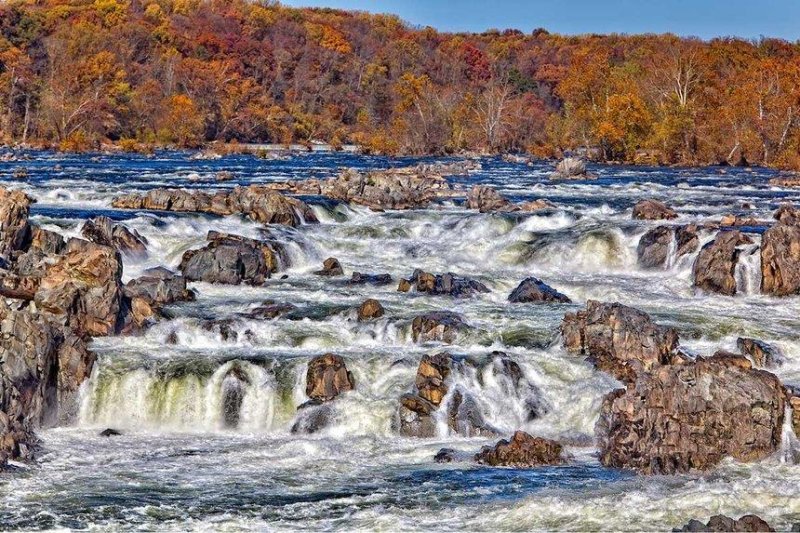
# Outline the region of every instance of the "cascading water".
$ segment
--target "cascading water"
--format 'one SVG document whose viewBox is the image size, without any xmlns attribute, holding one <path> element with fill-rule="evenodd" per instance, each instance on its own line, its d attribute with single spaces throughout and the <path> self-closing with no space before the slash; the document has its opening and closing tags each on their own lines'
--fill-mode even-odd
<svg viewBox="0 0 800 533">
<path fill-rule="evenodd" d="M 1 480 L 0 522 L 5 528 L 188 529 L 275 530 L 318 529 L 665 530 L 712 511 L 729 514 L 757 513 L 784 530 L 800 515 L 800 466 L 796 465 L 796 438 L 787 424 L 782 457 L 751 466 L 726 461 L 712 476 L 638 477 L 599 466 L 593 434 L 604 396 L 622 384 L 559 347 L 557 332 L 563 316 L 591 298 L 634 306 L 679 329 L 683 346 L 702 355 L 733 345 L 742 334 L 781 344 L 787 361 L 775 371 L 785 383 L 800 383 L 799 305 L 796 298 L 770 299 L 759 294 L 760 257 L 754 245 L 744 246 L 735 272 L 739 291 L 735 298 L 697 293 L 690 284 L 696 252 L 678 258 L 671 243 L 665 270 L 646 271 L 637 265 L 637 239 L 654 223 L 630 220 L 631 204 L 645 197 L 661 198 L 694 218 L 715 219 L 734 204 L 754 203 L 753 217 L 767 219 L 784 192 L 766 187 L 770 172 L 732 169 L 723 177 L 708 169 L 601 168 L 598 182 L 549 182 L 550 165 L 520 166 L 487 157 L 479 174 L 450 180 L 470 186 L 476 178 L 515 201 L 548 198 L 557 208 L 533 213 L 479 213 L 452 202 L 420 210 L 386 213 L 309 197 L 320 223 L 297 228 L 265 227 L 242 217 L 110 210 L 111 197 L 161 186 L 229 187 L 214 180 L 217 170 L 232 170 L 240 184 L 336 175 L 340 167 L 384 167 L 392 160 L 327 153 L 270 162 L 238 156 L 211 161 L 189 160 L 186 154 L 160 153 L 154 157 L 108 156 L 100 174 L 85 156 L 40 154 L 28 168 L 37 179 L 21 184 L 0 178 L 1 186 L 21 186 L 40 201 L 33 207 L 33 220 L 68 236 L 77 236 L 83 219 L 104 209 L 148 240 L 149 257 L 125 261 L 125 281 L 154 266 L 177 267 L 185 251 L 205 245 L 208 230 L 285 242 L 291 266 L 259 287 L 194 284 L 199 299 L 167 308 L 169 318 L 137 336 L 98 338 L 91 343 L 99 359 L 81 394 L 80 413 L 74 427 L 44 430 L 42 462 L 33 472 Z M 453 448 L 468 457 L 498 439 L 452 428 L 479 422 L 506 438 L 516 428 L 566 443 L 572 460 L 569 466 L 525 471 L 483 469 L 468 464 L 434 465 L 432 458 L 441 447 Z M 444 351 L 459 361 L 448 379 L 448 391 L 436 415 L 440 433 L 430 440 L 401 437 L 394 426 L 400 397 L 413 391 L 421 356 Z M 322 406 L 305 406 L 307 362 L 329 351 L 343 357 L 356 387 Z M 397 282 L 419 268 L 436 273 L 451 271 L 481 280 L 493 291 L 470 299 L 397 292 Z M 449 344 L 412 342 L 409 324 L 419 314 L 443 310 L 459 313 L 470 328 Z M 506 298 L 521 280 L 536 276 L 571 298 L 576 304 L 510 304 Z M 381 301 L 386 315 L 360 323 L 354 309 L 369 297 Z M 297 306 L 276 319 L 255 318 L 247 314 L 269 301 Z M 390 285 L 352 285 L 347 282 L 352 271 L 392 275 Z M 315 275 L 324 258 L 337 257 L 347 273 L 343 279 Z M 123 433 L 107 439 L 97 433 L 108 426 Z M 711 231 L 700 233 L 701 246 L 714 236 Z M 313 408 L 324 408 L 324 417 L 313 417 Z"/>
</svg>

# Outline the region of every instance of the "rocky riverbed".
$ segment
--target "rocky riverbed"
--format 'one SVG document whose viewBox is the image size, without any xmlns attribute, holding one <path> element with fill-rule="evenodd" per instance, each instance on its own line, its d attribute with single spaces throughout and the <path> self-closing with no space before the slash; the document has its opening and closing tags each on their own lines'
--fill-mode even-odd
<svg viewBox="0 0 800 533">
<path fill-rule="evenodd" d="M 719 530 L 726 527 L 789 529 L 799 521 L 800 319 L 800 195 L 773 171 L 723 168 L 666 169 L 517 163 L 498 159 L 399 160 L 322 153 L 273 162 L 240 155 L 200 162 L 187 153 L 162 153 L 152 157 L 29 153 L 23 176 L 16 163 L 0 163 L 0 463 L 0 524 L 17 529 L 59 528 L 408 529 Z"/>
</svg>

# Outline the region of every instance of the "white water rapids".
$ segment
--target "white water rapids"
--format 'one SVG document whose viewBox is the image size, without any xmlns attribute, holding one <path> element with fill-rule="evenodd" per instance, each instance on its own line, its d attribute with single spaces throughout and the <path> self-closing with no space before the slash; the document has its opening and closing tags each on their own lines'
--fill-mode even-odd
<svg viewBox="0 0 800 533">
<path fill-rule="evenodd" d="M 597 182 L 550 183 L 547 164 L 530 167 L 484 159 L 484 170 L 452 181 L 488 183 L 515 200 L 549 198 L 558 208 L 528 215 L 480 214 L 451 202 L 423 210 L 381 213 L 309 198 L 321 223 L 297 228 L 269 228 L 273 236 L 289 245 L 292 266 L 260 288 L 197 284 L 198 300 L 170 308 L 171 316 L 139 336 L 94 339 L 91 347 L 100 355 L 91 379 L 84 384 L 76 426 L 44 430 L 39 464 L 0 479 L 0 523 L 4 529 L 281 530 L 666 530 L 719 513 L 737 517 L 754 512 L 782 530 L 800 521 L 800 468 L 794 461 L 791 432 L 786 435 L 787 449 L 774 458 L 750 466 L 728 461 L 706 475 L 644 477 L 600 467 L 592 440 L 602 398 L 619 383 L 562 350 L 556 332 L 562 316 L 590 299 L 616 301 L 646 310 L 659 322 L 678 327 L 683 345 L 700 354 L 734 348 L 738 336 L 755 337 L 779 346 L 787 360 L 776 372 L 786 383 L 800 383 L 800 298 L 774 299 L 759 295 L 760 256 L 744 250 L 736 272 L 739 293 L 735 298 L 701 294 L 690 285 L 694 255 L 670 258 L 664 270 L 641 270 L 636 263 L 638 238 L 655 223 L 631 221 L 631 205 L 644 197 L 662 199 L 681 213 L 678 223 L 742 212 L 744 201 L 757 207 L 746 215 L 767 219 L 780 201 L 800 199 L 797 193 L 768 187 L 768 171 L 599 167 Z M 148 238 L 148 259 L 125 262 L 126 281 L 152 266 L 176 267 L 184 251 L 203 245 L 210 229 L 258 238 L 263 226 L 237 217 L 115 211 L 110 206 L 113 195 L 160 186 L 215 187 L 335 174 L 340 166 L 381 167 L 390 162 L 379 158 L 327 155 L 299 156 L 289 161 L 265 161 L 236 155 L 213 161 L 191 161 L 186 154 L 159 154 L 156 158 L 36 155 L 31 163 L 0 164 L 0 186 L 20 187 L 39 200 L 33 213 L 35 222 L 69 236 L 78 235 L 82 218 L 108 213 Z M 572 458 L 570 466 L 529 470 L 491 469 L 465 463 L 435 464 L 431 458 L 443 446 L 471 453 L 497 440 L 454 436 L 443 422 L 435 439 L 402 438 L 392 429 L 399 396 L 412 390 L 419 358 L 443 347 L 412 343 L 409 324 L 414 315 L 433 310 L 456 311 L 473 329 L 448 350 L 478 360 L 499 349 L 518 363 L 529 386 L 521 394 L 488 367 L 466 367 L 452 376 L 451 390 L 469 391 L 489 425 L 509 434 L 516 429 L 566 442 Z M 334 402 L 331 424 L 316 435 L 291 434 L 297 406 L 305 402 L 305 368 L 310 358 L 328 352 L 343 356 L 357 386 Z M 493 292 L 473 298 L 458 299 L 399 293 L 396 282 L 418 268 L 437 273 L 449 271 L 483 281 Z M 523 278 L 536 276 L 571 298 L 575 305 L 510 305 L 505 298 Z M 311 274 L 329 256 L 338 258 L 346 272 L 390 273 L 395 281 L 386 287 L 354 286 Z M 258 320 L 240 316 L 268 300 L 292 303 L 301 310 L 292 319 Z M 378 298 L 387 312 L 373 322 L 357 322 L 354 308 L 367 298 Z M 212 177 L 217 170 L 232 170 L 238 180 L 220 185 Z M 11 181 L 11 168 L 27 165 L 31 181 Z M 121 430 L 123 435 L 105 439 L 97 434 L 107 426 Z M 232 401 L 239 407 L 236 420 L 226 417 L 226 404 Z M 531 402 L 538 402 L 540 417 L 530 420 Z M 230 319 L 224 332 L 208 321 Z"/>
</svg>

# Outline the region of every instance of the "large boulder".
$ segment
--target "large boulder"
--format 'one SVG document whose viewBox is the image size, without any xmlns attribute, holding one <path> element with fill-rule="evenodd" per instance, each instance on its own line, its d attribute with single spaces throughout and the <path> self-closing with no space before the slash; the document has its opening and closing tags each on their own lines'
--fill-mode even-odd
<svg viewBox="0 0 800 533">
<path fill-rule="evenodd" d="M 340 263 L 337 258 L 332 257 L 328 257 L 323 263 L 323 268 L 320 270 L 314 272 L 315 275 L 331 277 L 343 276 L 344 272 Z"/>
<path fill-rule="evenodd" d="M 501 440 L 493 447 L 488 445 L 475 455 L 476 462 L 492 466 L 502 466 L 520 468 L 527 468 L 550 465 L 557 465 L 565 463 L 562 445 L 555 441 L 538 437 L 534 437 L 523 431 L 516 431 L 510 440 Z"/>
<path fill-rule="evenodd" d="M 441 342 L 449 344 L 454 343 L 458 334 L 463 331 L 469 328 L 461 316 L 456 313 L 447 311 L 435 311 L 416 316 L 412 321 L 411 328 L 412 341 L 421 343 L 430 342 Z"/>
<path fill-rule="evenodd" d="M 179 269 L 185 278 L 191 281 L 236 285 L 244 283 L 252 285 L 261 285 L 283 266 L 286 260 L 282 247 L 277 242 L 256 240 L 235 235 L 218 233 L 211 230 L 208 235 L 209 244 L 202 249 L 185 251 Z"/>
<path fill-rule="evenodd" d="M 522 281 L 512 292 L 507 299 L 513 303 L 570 303 L 571 301 L 567 296 L 559 292 L 535 277 L 529 277 Z"/>
<path fill-rule="evenodd" d="M 736 294 L 737 288 L 735 270 L 741 251 L 739 247 L 753 242 L 750 238 L 737 230 L 719 232 L 715 239 L 701 248 L 693 267 L 693 278 L 695 286 L 705 291 L 731 296 Z"/>
<path fill-rule="evenodd" d="M 508 211 L 513 209 L 513 204 L 507 199 L 501 195 L 492 187 L 480 185 L 476 185 L 467 193 L 466 200 L 466 207 L 470 209 L 476 209 L 482 213 L 500 211 Z"/>
<path fill-rule="evenodd" d="M 662 225 L 648 231 L 641 237 L 637 247 L 637 256 L 639 265 L 644 268 L 661 268 L 668 267 L 670 251 L 674 250 L 674 257 L 678 258 L 696 251 L 699 246 L 699 239 L 696 225 L 676 226 L 668 226 Z"/>
<path fill-rule="evenodd" d="M 587 356 L 599 368 L 613 375 L 624 382 L 633 382 L 641 372 L 648 372 L 663 364 L 670 364 L 676 356 L 678 345 L 678 335 L 675 329 L 656 325 L 645 312 L 617 303 L 602 303 L 589 299 L 584 310 L 566 314 L 561 325 L 563 345 L 569 352 Z"/>
<path fill-rule="evenodd" d="M 555 172 L 550 175 L 550 179 L 588 179 L 595 177 L 587 173 L 586 163 L 580 159 L 571 157 L 567 157 L 559 162 L 556 167 Z"/>
<path fill-rule="evenodd" d="M 747 463 L 760 460 L 776 452 L 780 446 L 786 399 L 786 394 L 778 378 L 765 371 L 753 370 L 748 360 L 741 356 L 720 354 L 697 362 L 656 367 L 649 373 L 642 373 L 633 384 L 609 394 L 605 399 L 596 429 L 602 462 L 606 466 L 632 469 L 649 474 L 670 474 L 695 470 L 709 470 L 727 456 Z"/>
<path fill-rule="evenodd" d="M 353 375 L 347 370 L 343 357 L 334 354 L 328 353 L 321 356 L 316 357 L 309 362 L 306 375 L 306 394 L 311 400 L 321 402 L 331 401 L 343 393 L 354 389 L 355 385 Z"/>
<path fill-rule="evenodd" d="M 374 299 L 366 299 L 359 307 L 357 311 L 357 316 L 359 321 L 367 321 L 379 318 L 385 314 L 385 310 L 379 301 Z"/>
<path fill-rule="evenodd" d="M 677 218 L 678 214 L 672 209 L 667 206 L 663 203 L 652 199 L 638 201 L 634 206 L 632 214 L 632 219 L 645 220 L 664 220 Z"/>
<path fill-rule="evenodd" d="M 138 234 L 135 230 L 131 230 L 122 224 L 114 224 L 110 218 L 103 216 L 88 219 L 84 224 L 81 230 L 82 236 L 88 240 L 94 243 L 115 248 L 124 254 L 134 256 L 143 256 L 147 254 L 146 240 Z"/>
<path fill-rule="evenodd" d="M 481 282 L 468 278 L 457 276 L 451 273 L 439 274 L 430 273 L 417 269 L 412 274 L 411 278 L 401 280 L 397 291 L 406 292 L 413 288 L 418 292 L 422 292 L 432 295 L 447 295 L 455 297 L 467 297 L 482 293 L 487 293 L 491 291 Z"/>
<path fill-rule="evenodd" d="M 780 222 L 769 229 L 762 235 L 761 252 L 761 260 L 762 276 L 761 289 L 763 293 L 775 296 L 786 296 L 800 293 L 800 225 Z M 788 220 L 789 216 L 783 216 L 783 220 Z"/>
<path fill-rule="evenodd" d="M 168 305 L 178 302 L 193 301 L 196 297 L 195 292 L 187 288 L 187 279 L 165 268 L 157 267 L 145 271 L 141 277 L 129 281 L 124 288 L 125 293 L 130 299 L 140 298 L 145 300 L 152 305 L 159 306 Z"/>
<path fill-rule="evenodd" d="M 56 261 L 48 266 L 39 284 L 34 300 L 39 307 L 57 318 L 60 323 L 68 325 L 79 335 L 101 336 L 112 335 L 119 331 L 125 312 L 125 305 L 121 281 L 122 271 L 122 263 L 120 255 L 115 249 L 83 241 L 72 240 L 66 253 L 57 257 Z"/>
<path fill-rule="evenodd" d="M 28 220 L 30 204 L 34 201 L 22 191 L 0 188 L 0 259 L 8 259 L 11 253 L 18 250 L 22 250 L 30 236 L 30 226 Z"/>
<path fill-rule="evenodd" d="M 116 197 L 112 202 L 112 206 L 123 209 L 141 209 L 183 212 L 201 212 L 219 215 L 242 214 L 254 220 L 265 223 L 298 226 L 304 223 L 314 223 L 318 221 L 310 207 L 299 199 L 288 197 L 273 189 L 262 186 L 253 185 L 246 187 L 237 187 L 228 192 L 207 193 L 202 191 L 190 191 L 182 189 L 154 189 L 142 195 L 133 194 Z"/>
</svg>

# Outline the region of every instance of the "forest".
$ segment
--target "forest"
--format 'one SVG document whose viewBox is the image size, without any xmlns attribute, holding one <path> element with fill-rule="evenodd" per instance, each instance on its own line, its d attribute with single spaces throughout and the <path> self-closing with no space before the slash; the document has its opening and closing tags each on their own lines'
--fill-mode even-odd
<svg viewBox="0 0 800 533">
<path fill-rule="evenodd" d="M 271 1 L 219 0 L 11 0 L 0 5 L 0 142 L 52 147 L 64 150 L 90 150 L 112 143 L 129 150 L 156 146 L 199 147 L 213 141 L 232 142 L 358 144 L 365 152 L 390 154 L 527 153 L 537 157 L 556 157 L 573 150 L 600 160 L 657 164 L 702 164 L 741 161 L 781 168 L 800 169 L 800 44 L 764 37 L 756 41 L 725 37 L 707 40 L 669 35 L 602 35 L 562 36 L 545 31 L 489 30 L 481 34 L 440 32 L 430 27 L 416 27 L 394 16 L 326 9 L 292 8 Z"/>
</svg>

